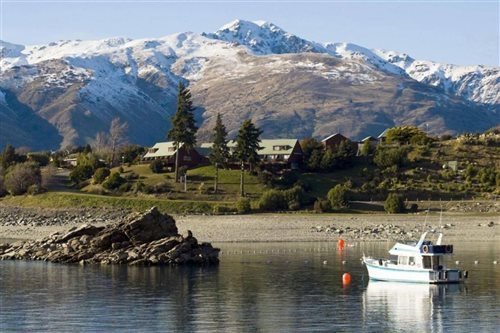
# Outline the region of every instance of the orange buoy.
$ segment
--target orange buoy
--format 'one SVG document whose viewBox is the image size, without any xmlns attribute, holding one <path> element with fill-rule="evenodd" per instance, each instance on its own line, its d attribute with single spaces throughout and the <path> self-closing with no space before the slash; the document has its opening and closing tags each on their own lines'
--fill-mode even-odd
<svg viewBox="0 0 500 333">
<path fill-rule="evenodd" d="M 338 248 L 340 249 L 344 249 L 345 245 L 345 241 L 343 239 L 339 239 L 338 242 Z"/>
<path fill-rule="evenodd" d="M 346 285 L 350 283 L 351 279 L 351 275 L 349 273 L 345 273 L 342 275 L 342 279 L 343 285 Z"/>
</svg>

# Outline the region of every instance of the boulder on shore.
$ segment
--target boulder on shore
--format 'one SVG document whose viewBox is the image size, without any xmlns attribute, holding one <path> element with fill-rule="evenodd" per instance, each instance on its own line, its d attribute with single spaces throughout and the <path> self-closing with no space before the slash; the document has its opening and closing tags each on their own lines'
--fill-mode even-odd
<svg viewBox="0 0 500 333">
<path fill-rule="evenodd" d="M 179 235 L 174 219 L 170 215 L 161 213 L 154 207 L 144 213 L 131 215 L 121 223 L 104 227 L 97 227 L 85 224 L 77 228 L 72 228 L 66 234 L 55 233 L 40 240 L 32 241 L 22 241 L 11 244 L 0 244 L 0 260 L 41 260 L 62 263 L 78 263 L 85 264 L 89 263 L 143 265 L 217 264 L 220 250 L 207 243 L 199 243 L 189 230 L 186 236 Z"/>
</svg>

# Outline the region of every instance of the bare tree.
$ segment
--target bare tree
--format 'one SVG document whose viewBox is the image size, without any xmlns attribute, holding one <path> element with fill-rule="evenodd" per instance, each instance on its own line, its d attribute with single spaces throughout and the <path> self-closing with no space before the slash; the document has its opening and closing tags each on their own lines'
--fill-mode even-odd
<svg viewBox="0 0 500 333">
<path fill-rule="evenodd" d="M 92 145 L 93 151 L 99 154 L 105 154 L 108 149 L 109 145 L 109 140 L 108 135 L 104 132 L 98 132 L 96 135 L 95 139 L 93 140 Z"/>
<path fill-rule="evenodd" d="M 116 162 L 116 151 L 122 146 L 127 143 L 126 133 L 128 129 L 128 122 L 123 122 L 118 118 L 114 118 L 111 123 L 109 137 L 110 144 L 111 150 L 111 163 L 110 161 L 111 166 L 114 166 Z"/>
</svg>

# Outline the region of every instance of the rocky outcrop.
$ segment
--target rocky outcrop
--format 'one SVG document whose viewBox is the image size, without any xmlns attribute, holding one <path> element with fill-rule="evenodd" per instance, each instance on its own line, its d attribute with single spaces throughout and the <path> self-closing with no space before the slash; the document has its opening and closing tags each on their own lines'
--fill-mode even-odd
<svg viewBox="0 0 500 333">
<path fill-rule="evenodd" d="M 66 234 L 55 233 L 43 239 L 35 241 L 22 241 L 11 244 L 0 244 L 0 260 L 41 260 L 62 263 L 72 263 L 91 264 L 95 263 L 108 264 L 148 265 L 217 264 L 219 249 L 213 247 L 208 243 L 199 243 L 189 230 L 186 236 L 179 235 L 174 219 L 169 215 L 160 213 L 155 207 L 144 213 L 131 215 L 122 223 L 108 225 L 104 227 L 96 227 L 88 224 L 72 228 Z"/>
</svg>

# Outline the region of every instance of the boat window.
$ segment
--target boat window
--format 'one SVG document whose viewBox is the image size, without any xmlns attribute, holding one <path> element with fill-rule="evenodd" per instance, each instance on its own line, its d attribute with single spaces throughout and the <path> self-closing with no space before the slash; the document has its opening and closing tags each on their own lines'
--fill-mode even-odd
<svg viewBox="0 0 500 333">
<path fill-rule="evenodd" d="M 422 257 L 423 263 L 423 268 L 428 269 L 432 268 L 431 267 L 431 258 L 428 256 L 424 256 Z"/>
<path fill-rule="evenodd" d="M 411 257 L 410 255 L 409 260 L 409 265 L 415 265 L 415 257 Z"/>
<path fill-rule="evenodd" d="M 432 258 L 432 266 L 434 270 L 436 270 L 440 269 L 440 260 L 439 256 L 437 256 Z"/>
<path fill-rule="evenodd" d="M 404 265 L 408 265 L 408 257 L 404 256 L 399 256 L 398 261 L 399 264 Z"/>
</svg>

